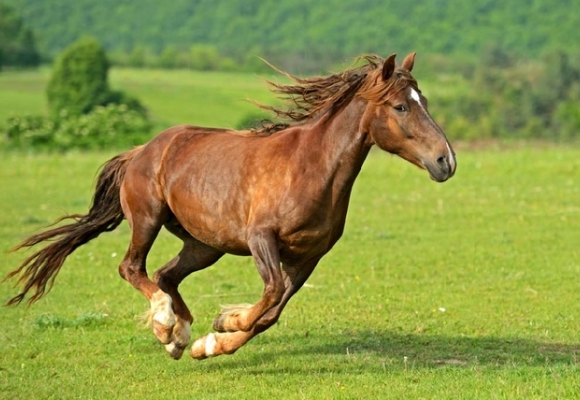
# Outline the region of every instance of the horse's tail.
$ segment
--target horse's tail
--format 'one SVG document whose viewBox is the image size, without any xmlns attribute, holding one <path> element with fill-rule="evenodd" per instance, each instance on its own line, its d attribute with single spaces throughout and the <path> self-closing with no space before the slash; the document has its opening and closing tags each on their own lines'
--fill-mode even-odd
<svg viewBox="0 0 580 400">
<path fill-rule="evenodd" d="M 79 214 L 64 216 L 55 221 L 53 225 L 65 219 L 73 219 L 75 222 L 51 229 L 29 237 L 15 247 L 12 251 L 34 246 L 42 242 L 51 241 L 50 244 L 26 258 L 18 268 L 7 275 L 4 280 L 20 275 L 18 283 L 24 283 L 22 292 L 9 300 L 6 305 L 20 304 L 30 290 L 34 288 L 35 292 L 28 301 L 29 305 L 38 300 L 52 288 L 56 276 L 67 257 L 76 249 L 105 232 L 115 230 L 124 218 L 120 200 L 120 189 L 128 164 L 140 149 L 138 147 L 130 151 L 118 155 L 107 162 L 103 167 L 97 179 L 95 192 L 89 212 L 85 215 Z"/>
</svg>

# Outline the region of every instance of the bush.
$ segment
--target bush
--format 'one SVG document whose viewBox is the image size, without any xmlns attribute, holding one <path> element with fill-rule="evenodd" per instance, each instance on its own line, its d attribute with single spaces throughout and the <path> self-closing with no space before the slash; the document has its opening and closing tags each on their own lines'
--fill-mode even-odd
<svg viewBox="0 0 580 400">
<path fill-rule="evenodd" d="M 15 117 L 8 119 L 6 129 L 4 133 L 4 146 L 10 148 L 20 148 L 22 149 L 31 147 L 40 148 L 50 147 L 50 143 L 52 140 L 53 133 L 56 128 L 54 121 L 52 119 L 40 116 L 27 116 Z"/>
<path fill-rule="evenodd" d="M 135 99 L 120 92 L 112 91 L 108 84 L 108 72 L 110 65 L 104 49 L 96 39 L 86 38 L 78 41 L 66 49 L 57 59 L 53 73 L 47 87 L 47 94 L 49 107 L 52 117 L 58 119 L 63 109 L 70 116 L 78 116 L 91 112 L 95 107 L 110 104 L 124 104 L 129 108 L 145 115 L 145 108 Z"/>
<path fill-rule="evenodd" d="M 464 77 L 469 85 L 469 91 L 433 99 L 433 104 L 437 104 L 436 118 L 442 125 L 451 139 L 483 139 L 487 138 L 526 139 L 532 138 L 559 141 L 577 140 L 580 136 L 580 60 L 571 58 L 567 53 L 554 52 L 538 61 L 512 59 L 510 55 L 492 47 L 470 74 Z"/>
<path fill-rule="evenodd" d="M 49 117 L 37 116 L 29 116 L 15 117 L 8 120 L 1 146 L 10 149 L 56 150 L 83 149 L 87 150 L 113 148 L 125 148 L 147 141 L 151 128 L 145 109 L 138 100 L 119 91 L 110 90 L 107 81 L 109 63 L 101 45 L 95 39 L 84 39 L 69 47 L 59 58 L 47 88 L 47 92 L 50 111 Z"/>
<path fill-rule="evenodd" d="M 107 78 L 109 64 L 104 50 L 96 39 L 82 39 L 68 47 L 57 59 L 53 73 L 47 87 L 47 94 L 49 107 L 53 116 L 58 116 L 65 108 L 70 115 L 79 115 L 88 113 L 96 106 L 106 104 L 109 93 Z"/>
<path fill-rule="evenodd" d="M 145 117 L 137 111 L 129 109 L 126 105 L 110 104 L 106 106 L 98 106 L 88 114 L 77 116 L 68 115 L 67 110 L 62 110 L 58 118 L 33 116 L 16 117 L 8 120 L 8 125 L 4 137 L 5 147 L 9 149 L 18 149 L 53 150 L 63 151 L 72 149 L 97 150 L 112 148 L 127 148 L 148 141 L 151 125 Z"/>
</svg>

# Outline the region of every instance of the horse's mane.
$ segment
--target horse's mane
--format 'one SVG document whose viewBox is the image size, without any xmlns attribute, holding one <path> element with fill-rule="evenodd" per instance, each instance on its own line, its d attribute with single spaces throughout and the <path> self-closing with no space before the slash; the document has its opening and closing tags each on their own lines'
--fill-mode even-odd
<svg viewBox="0 0 580 400">
<path fill-rule="evenodd" d="M 332 116 L 348 103 L 358 94 L 368 100 L 376 102 L 386 101 L 388 94 L 393 94 L 406 87 L 410 84 L 416 87 L 417 83 L 408 71 L 398 68 L 389 81 L 383 81 L 381 75 L 384 59 L 376 55 L 365 55 L 357 59 L 355 64 L 362 64 L 325 77 L 299 78 L 270 65 L 274 69 L 295 83 L 287 85 L 267 81 L 271 91 L 277 94 L 290 105 L 285 109 L 265 105 L 255 102 L 258 107 L 273 112 L 280 122 L 272 123 L 263 123 L 263 127 L 251 130 L 252 135 L 268 135 L 305 122 L 317 116 L 322 112 L 329 117 Z"/>
</svg>

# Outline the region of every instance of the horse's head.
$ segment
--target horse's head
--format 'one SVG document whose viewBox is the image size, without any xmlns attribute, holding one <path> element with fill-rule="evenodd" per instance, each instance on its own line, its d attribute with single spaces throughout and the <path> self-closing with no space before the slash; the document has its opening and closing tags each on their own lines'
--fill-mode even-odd
<svg viewBox="0 0 580 400">
<path fill-rule="evenodd" d="M 419 89 L 417 83 L 410 73 L 414 64 L 415 53 L 410 53 L 404 60 L 401 67 L 396 67 L 394 54 L 387 58 L 381 68 L 368 75 L 363 89 L 359 95 L 369 101 L 361 123 L 361 129 L 365 130 L 374 144 L 384 150 L 397 155 L 423 169 L 427 170 L 431 178 L 439 183 L 445 181 L 454 175 L 456 168 L 455 154 L 440 127 L 434 122 L 427 109 L 427 101 Z"/>
</svg>

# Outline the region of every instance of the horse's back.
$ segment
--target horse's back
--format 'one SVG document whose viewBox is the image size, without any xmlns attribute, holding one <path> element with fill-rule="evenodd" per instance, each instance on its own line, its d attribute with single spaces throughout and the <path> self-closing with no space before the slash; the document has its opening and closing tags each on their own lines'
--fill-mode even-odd
<svg viewBox="0 0 580 400">
<path fill-rule="evenodd" d="M 167 129 L 161 132 L 147 143 L 141 146 L 141 150 L 136 153 L 128 167 L 127 174 L 128 178 L 138 175 L 142 176 L 154 181 L 159 182 L 166 158 L 171 161 L 177 157 L 188 157 L 187 152 L 182 151 L 184 145 L 194 142 L 196 138 L 210 133 L 223 132 L 227 130 L 211 128 L 205 128 L 188 125 L 178 125 Z M 184 164 L 179 160 L 173 160 L 180 164 Z"/>
</svg>

